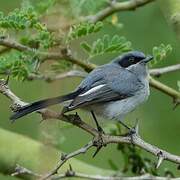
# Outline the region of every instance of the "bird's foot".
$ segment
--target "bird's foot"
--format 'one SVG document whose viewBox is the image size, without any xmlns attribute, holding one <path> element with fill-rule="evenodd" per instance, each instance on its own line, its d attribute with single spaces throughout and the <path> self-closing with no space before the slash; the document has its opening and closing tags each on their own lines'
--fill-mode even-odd
<svg viewBox="0 0 180 180">
<path fill-rule="evenodd" d="M 94 121 L 95 121 L 97 129 L 100 135 L 101 134 L 105 134 L 104 130 L 102 128 L 99 124 L 95 115 L 93 111 L 91 111 L 92 116 Z"/>
<path fill-rule="evenodd" d="M 139 128 L 138 124 L 138 120 L 136 120 L 136 123 L 134 127 L 130 128 L 128 126 L 128 132 L 121 136 L 129 136 L 131 140 L 132 145 L 133 143 L 133 139 L 134 135 L 138 135 Z"/>
<path fill-rule="evenodd" d="M 99 132 L 97 137 L 94 138 L 93 143 L 93 144 L 96 148 L 96 150 L 94 154 L 93 155 L 93 159 L 104 145 L 105 147 L 106 145 L 103 140 L 103 136 L 104 132 L 102 133 L 103 132 Z"/>
<path fill-rule="evenodd" d="M 97 126 L 97 131 L 98 129 L 99 134 L 105 134 L 105 133 L 101 126 Z"/>
</svg>

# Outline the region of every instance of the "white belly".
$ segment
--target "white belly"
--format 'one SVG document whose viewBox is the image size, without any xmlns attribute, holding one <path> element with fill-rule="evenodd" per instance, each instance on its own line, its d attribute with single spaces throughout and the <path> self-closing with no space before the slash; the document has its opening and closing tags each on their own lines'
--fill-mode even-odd
<svg viewBox="0 0 180 180">
<path fill-rule="evenodd" d="M 127 114 L 132 111 L 138 106 L 147 100 L 149 95 L 149 85 L 147 82 L 146 87 L 147 88 L 144 88 L 135 95 L 126 99 L 122 100 L 107 102 L 109 103 L 99 104 L 93 105 L 87 108 L 93 110 L 95 113 L 96 114 L 104 117 L 109 119 L 113 119 L 115 118 L 119 120 L 122 120 L 126 114 Z"/>
</svg>

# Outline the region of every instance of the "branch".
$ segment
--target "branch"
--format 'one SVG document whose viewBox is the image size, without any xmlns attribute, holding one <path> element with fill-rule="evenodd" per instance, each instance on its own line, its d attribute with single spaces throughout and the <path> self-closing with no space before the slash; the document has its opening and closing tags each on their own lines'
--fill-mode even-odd
<svg viewBox="0 0 180 180">
<path fill-rule="evenodd" d="M 137 10 L 135 9 L 138 8 L 147 4 L 154 1 L 155 0 L 129 0 L 131 1 L 121 2 L 117 2 L 111 3 L 109 7 L 107 7 L 104 9 L 100 11 L 96 14 L 95 15 L 86 17 L 84 20 L 91 21 L 89 22 L 95 23 L 99 21 L 101 21 L 108 17 L 109 16 L 116 12 L 123 11 Z"/>
<path fill-rule="evenodd" d="M 70 50 L 66 48 L 61 48 L 59 52 L 42 52 L 37 49 L 34 49 L 27 46 L 21 44 L 8 38 L 0 38 L 0 45 L 6 46 L 6 47 L 10 48 L 15 49 L 22 52 L 26 52 L 26 51 L 34 53 L 40 57 L 41 62 L 45 62 L 44 61 L 53 59 L 54 60 L 59 60 L 64 59 L 83 68 L 84 70 L 88 72 L 96 67 L 94 66 L 96 65 L 88 63 L 90 64 L 88 64 L 83 61 L 78 60 L 72 57 Z"/>
<path fill-rule="evenodd" d="M 177 65 L 173 65 L 161 68 L 154 69 L 150 69 L 149 73 L 150 71 L 150 75 L 157 77 L 161 76 L 163 74 L 172 72 L 179 71 L 180 69 L 180 64 L 175 64 Z"/>
<path fill-rule="evenodd" d="M 67 160 L 80 154 L 86 153 L 88 150 L 89 149 L 92 147 L 93 147 L 93 142 L 91 141 L 88 143 L 83 147 L 79 149 L 78 150 L 66 155 L 64 154 L 62 154 L 61 159 L 61 161 L 59 161 L 55 168 L 47 174 L 46 175 L 41 177 L 41 180 L 44 180 L 49 178 L 58 173 L 58 171 L 61 167 Z"/>
<path fill-rule="evenodd" d="M 131 135 L 131 136 L 127 134 L 126 136 L 113 136 L 106 134 L 99 134 L 99 132 L 94 128 L 89 125 L 83 121 L 81 119 L 77 114 L 73 115 L 72 114 L 68 115 L 63 115 L 47 109 L 44 109 L 37 112 L 42 114 L 43 119 L 47 119 L 51 118 L 61 120 L 72 124 L 80 128 L 93 136 L 93 141 L 89 142 L 87 146 L 82 148 L 81 149 L 70 154 L 65 156 L 65 159 L 62 159 L 62 162 L 58 164 L 55 168 L 55 170 L 49 171 L 51 172 L 47 174 L 53 174 L 53 173 L 58 171 L 58 170 L 63 164 L 66 160 L 72 157 L 87 151 L 87 150 L 93 146 L 97 147 L 97 148 L 105 146 L 112 143 L 117 143 L 133 144 L 158 157 L 158 159 L 161 159 L 161 162 L 158 161 L 158 167 L 162 162 L 163 160 L 167 160 L 175 163 L 179 165 L 180 163 L 180 156 L 175 155 L 161 149 L 155 146 L 148 143 L 141 138 L 137 130 L 139 128 L 136 128 L 136 132 Z M 25 103 L 18 98 L 8 87 L 4 82 L 2 79 L 0 82 L 0 93 L 4 94 L 5 95 L 15 104 L 16 104 L 17 108 L 22 106 L 27 103 Z M 15 111 L 15 107 L 13 110 Z"/>
<path fill-rule="evenodd" d="M 173 98 L 174 103 L 179 103 L 180 101 L 180 92 L 179 92 L 168 86 L 156 80 L 151 77 L 150 76 L 149 81 L 150 85 L 156 89 L 160 91 Z"/>
<path fill-rule="evenodd" d="M 138 176 L 122 177 L 124 176 L 109 176 L 93 175 L 87 174 L 75 172 L 75 171 L 68 170 L 65 174 L 61 174 L 56 177 L 53 177 L 52 180 L 57 180 L 62 179 L 66 177 L 74 177 L 86 179 L 95 180 L 170 180 L 168 179 L 175 180 L 179 180 L 179 178 L 172 178 L 166 177 L 154 176 L 150 174 L 145 174 Z"/>
<path fill-rule="evenodd" d="M 154 176 L 150 174 L 147 173 L 139 176 L 126 177 L 120 176 L 115 176 L 117 175 L 111 176 L 94 175 L 88 174 L 80 173 L 73 170 L 71 165 L 68 166 L 70 166 L 68 170 L 64 173 L 56 175 L 58 176 L 49 177 L 49 179 L 53 180 L 57 180 L 67 178 L 74 178 L 74 177 L 86 179 L 95 180 L 145 180 L 149 179 L 158 180 L 170 180 L 168 179 L 175 180 L 179 180 L 179 178 L 172 178 L 166 177 Z M 17 166 L 14 173 L 11 175 L 13 176 L 27 174 L 33 176 L 31 177 L 40 178 L 38 177 L 42 178 L 42 175 L 35 173 L 28 169 L 18 165 Z"/>
<path fill-rule="evenodd" d="M 28 80 L 45 80 L 46 82 L 50 82 L 66 78 L 72 77 L 76 77 L 85 78 L 87 75 L 87 73 L 83 71 L 77 70 L 69 70 L 71 71 L 64 72 L 60 74 L 58 74 L 54 76 L 42 75 L 41 73 L 40 75 L 32 74 L 28 76 Z"/>
</svg>

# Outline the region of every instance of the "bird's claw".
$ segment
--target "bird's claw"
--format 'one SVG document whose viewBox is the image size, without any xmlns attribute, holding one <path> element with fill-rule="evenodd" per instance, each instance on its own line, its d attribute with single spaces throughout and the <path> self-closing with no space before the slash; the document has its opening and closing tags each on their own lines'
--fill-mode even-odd
<svg viewBox="0 0 180 180">
<path fill-rule="evenodd" d="M 102 134 L 103 136 L 104 132 L 102 129 L 100 132 L 99 130 L 98 136 L 94 139 L 93 143 L 96 148 L 96 150 L 94 154 L 93 155 L 93 159 L 104 145 L 105 146 L 106 146 L 103 140 Z"/>
</svg>

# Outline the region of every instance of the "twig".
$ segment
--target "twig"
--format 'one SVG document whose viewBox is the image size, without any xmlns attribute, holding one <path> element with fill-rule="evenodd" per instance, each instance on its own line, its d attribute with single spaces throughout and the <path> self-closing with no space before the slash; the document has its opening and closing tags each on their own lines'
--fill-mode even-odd
<svg viewBox="0 0 180 180">
<path fill-rule="evenodd" d="M 116 2 L 112 3 L 107 7 L 104 9 L 100 11 L 96 14 L 95 15 L 86 17 L 84 20 L 87 20 L 93 23 L 95 23 L 99 21 L 101 21 L 113 14 L 113 13 L 121 11 L 126 11 L 135 10 L 135 9 L 145 5 L 149 3 L 155 1 L 153 0 L 129 0 L 131 1 L 121 2 Z"/>
<path fill-rule="evenodd" d="M 15 168 L 15 172 L 10 175 L 12 176 L 16 176 L 24 174 L 26 174 L 36 177 L 41 177 L 41 175 L 37 173 L 35 173 L 32 171 L 28 169 L 17 164 Z"/>
<path fill-rule="evenodd" d="M 32 74 L 28 76 L 28 80 L 45 80 L 46 82 L 50 82 L 66 78 L 72 77 L 76 77 L 85 78 L 87 75 L 87 73 L 83 71 L 77 70 L 69 70 L 71 71 L 64 72 L 60 74 L 57 74 L 53 76 L 40 74 L 41 75 Z M 180 64 L 176 64 L 176 65 L 169 66 L 161 68 L 154 69 L 150 69 L 149 71 L 150 75 L 157 77 L 161 76 L 160 75 L 172 72 L 179 71 L 180 69 Z"/>
<path fill-rule="evenodd" d="M 180 102 L 180 92 L 179 92 L 168 86 L 156 80 L 151 77 L 150 76 L 149 81 L 151 86 L 158 90 L 159 90 L 167 95 L 168 95 L 173 98 L 173 100 L 175 104 L 179 102 Z"/>
<path fill-rule="evenodd" d="M 90 142 L 86 144 L 86 145 L 79 149 L 71 153 L 66 155 L 67 154 L 62 154 L 61 157 L 61 161 L 59 162 L 58 163 L 54 169 L 47 174 L 40 179 L 43 180 L 47 179 L 52 176 L 58 173 L 58 171 L 61 167 L 67 160 L 80 154 L 86 153 L 88 150 L 89 149 L 92 147 L 93 147 L 93 141 L 90 141 Z"/>
<path fill-rule="evenodd" d="M 15 49 L 22 52 L 26 51 L 34 53 L 38 56 L 40 56 L 41 63 L 47 60 L 59 60 L 64 59 L 83 68 L 84 70 L 88 72 L 95 68 L 96 66 L 93 64 L 88 64 L 83 61 L 78 60 L 72 57 L 70 50 L 66 48 L 61 48 L 59 52 L 42 52 L 37 49 L 34 49 L 27 46 L 21 44 L 11 39 L 7 38 L 0 38 L 0 45 L 6 46 L 6 47 Z"/>
<path fill-rule="evenodd" d="M 178 71 L 180 71 L 180 64 L 175 64 L 177 65 L 173 65 L 161 68 L 154 69 L 150 69 L 149 73 L 150 71 L 150 75 L 157 77 L 161 76 L 162 74 Z"/>
<path fill-rule="evenodd" d="M 53 111 L 51 111 L 47 109 L 44 109 L 37 112 L 40 113 L 44 119 L 46 119 L 50 118 L 57 119 L 70 123 L 82 129 L 93 136 L 94 137 L 93 141 L 88 144 L 87 149 L 88 150 L 91 146 L 92 148 L 92 142 L 93 142 L 93 146 L 96 146 L 101 143 L 102 146 L 113 143 L 118 143 L 133 144 L 158 157 L 163 157 L 163 160 L 167 160 L 173 162 L 177 164 L 180 164 L 180 156 L 177 156 L 172 154 L 157 147 L 146 142 L 139 136 L 138 132 L 135 133 L 130 136 L 129 135 L 125 136 L 113 136 L 105 134 L 102 134 L 100 139 L 99 136 L 99 132 L 94 128 L 89 125 L 80 119 L 80 118 L 77 114 L 75 115 L 62 115 Z M 0 93 L 1 93 L 7 96 L 10 100 L 19 107 L 20 107 L 27 103 L 25 103 L 18 98 L 8 87 L 5 83 L 1 79 L 0 84 Z M 68 159 L 75 155 L 77 155 L 81 153 L 84 149 L 82 147 L 81 149 L 70 154 L 69 157 L 67 154 Z M 60 162 L 60 167 L 62 166 Z"/>
<path fill-rule="evenodd" d="M 28 76 L 28 80 L 45 80 L 46 82 L 50 82 L 66 78 L 73 77 L 78 77 L 83 78 L 87 76 L 87 73 L 83 71 L 77 70 L 69 70 L 71 71 L 64 72 L 60 74 L 57 74 L 53 76 L 46 75 L 40 74 L 41 75 L 32 74 Z"/>
<path fill-rule="evenodd" d="M 62 179 L 68 177 L 75 177 L 84 179 L 95 180 L 180 180 L 180 178 L 172 178 L 166 177 L 154 176 L 150 174 L 145 174 L 138 176 L 127 177 L 115 176 L 106 176 L 96 175 L 92 175 L 81 173 L 76 172 L 69 172 L 72 173 L 72 174 L 72 176 L 68 176 L 65 172 L 65 174 L 61 174 L 55 177 L 50 178 L 53 180 L 55 180 Z"/>
</svg>

